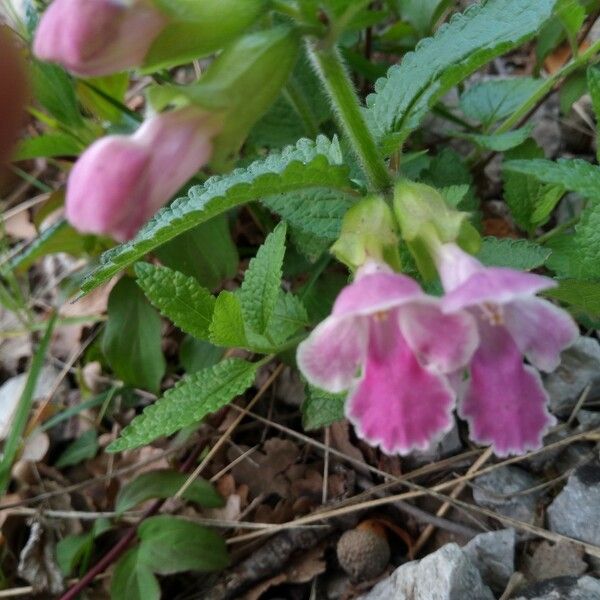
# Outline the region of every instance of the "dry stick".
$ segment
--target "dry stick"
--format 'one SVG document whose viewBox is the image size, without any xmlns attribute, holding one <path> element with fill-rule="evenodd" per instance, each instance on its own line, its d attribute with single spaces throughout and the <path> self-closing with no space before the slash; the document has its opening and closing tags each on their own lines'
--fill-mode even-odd
<svg viewBox="0 0 600 600">
<path fill-rule="evenodd" d="M 445 501 L 449 500 L 454 504 L 506 522 L 508 518 L 466 503 L 462 503 L 439 493 L 464 481 L 469 481 L 476 477 L 506 465 L 521 461 L 527 458 L 567 444 L 577 440 L 582 440 L 588 438 L 596 439 L 600 430 L 598 428 L 592 431 L 574 435 L 522 456 L 514 457 L 480 470 L 437 485 L 430 489 L 419 486 L 404 479 L 396 478 L 393 484 L 399 483 L 415 490 L 377 499 L 355 503 L 350 505 L 311 514 L 283 524 L 274 525 L 270 530 L 237 536 L 227 541 L 231 543 L 241 542 L 268 534 L 287 529 L 292 529 L 297 525 L 303 525 L 320 521 L 326 519 L 352 513 L 360 510 L 373 508 L 402 500 L 412 499 L 429 495 Z M 552 541 L 565 540 L 580 546 L 589 554 L 600 557 L 600 548 L 568 537 L 550 533 L 540 528 L 533 528 L 527 524 L 511 519 L 510 521 L 513 526 L 533 532 Z M 331 448 L 332 454 L 338 455 L 350 462 L 359 462 Z M 313 440 L 314 445 L 321 445 Z M 392 479 L 390 474 L 383 473 Z M 370 466 L 369 470 L 376 470 Z"/>
<path fill-rule="evenodd" d="M 247 458 L 247 457 L 258 449 L 258 445 L 255 445 L 244 452 L 230 463 L 227 465 L 216 474 L 211 477 L 209 481 L 212 483 L 218 480 L 240 462 Z"/>
<path fill-rule="evenodd" d="M 244 409 L 232 404 L 236 408 L 241 411 L 234 421 L 207 454 L 185 483 L 180 488 L 174 496 L 176 499 L 181 497 L 199 475 L 220 448 L 229 438 L 235 429 L 256 403 L 260 399 L 283 370 L 285 364 L 281 363 L 274 371 Z"/>
<path fill-rule="evenodd" d="M 413 550 L 415 557 L 427 542 L 435 530 L 435 525 L 429 524 L 420 535 L 415 544 Z M 484 453 L 479 457 L 467 471 L 467 475 L 470 475 L 477 471 L 489 460 L 492 455 L 492 450 L 491 447 L 486 449 Z M 459 484 L 450 492 L 449 497 L 455 500 L 462 493 L 468 483 L 466 481 Z M 445 501 L 436 513 L 436 517 L 444 517 L 452 505 L 450 501 Z"/>
</svg>

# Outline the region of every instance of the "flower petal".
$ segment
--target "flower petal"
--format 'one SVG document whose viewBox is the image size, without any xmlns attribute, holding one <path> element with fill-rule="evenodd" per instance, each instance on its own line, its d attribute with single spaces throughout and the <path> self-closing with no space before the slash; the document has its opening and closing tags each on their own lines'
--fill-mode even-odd
<svg viewBox="0 0 600 600">
<path fill-rule="evenodd" d="M 567 312 L 547 300 L 539 298 L 528 298 L 513 302 L 505 307 L 504 317 L 505 325 L 522 353 L 526 356 L 528 360 L 541 370 L 549 372 L 554 370 L 560 362 L 560 353 L 577 339 L 579 330 L 575 322 Z"/>
<path fill-rule="evenodd" d="M 453 421 L 452 412 L 454 404 L 454 395 L 445 379 L 428 371 L 420 365 L 398 328 L 394 331 L 387 321 L 371 327 L 369 349 L 363 377 L 348 399 L 346 406 L 346 415 L 356 428 L 357 435 L 373 445 L 379 445 L 383 451 L 389 454 L 406 454 L 416 449 L 423 450 L 452 427 Z M 380 336 L 386 336 L 389 342 L 384 346 L 380 344 Z M 377 327 L 387 330 L 376 332 Z"/>
<path fill-rule="evenodd" d="M 498 305 L 503 305 L 521 298 L 531 296 L 542 290 L 557 286 L 555 281 L 546 277 L 530 273 L 524 273 L 512 269 L 496 267 L 489 267 L 473 273 L 463 284 L 446 294 L 443 299 L 443 307 L 445 312 L 451 312 L 485 303 L 492 303 Z"/>
<path fill-rule="evenodd" d="M 434 299 L 428 299 L 403 305 L 398 311 L 401 330 L 408 344 L 423 365 L 431 367 L 442 373 L 449 373 L 467 365 L 476 350 L 479 341 L 476 322 L 473 316 L 465 312 L 459 312 L 449 315 L 441 312 L 438 301 Z"/>
<path fill-rule="evenodd" d="M 480 330 L 481 342 L 471 364 L 471 378 L 469 387 L 464 398 L 459 404 L 459 414 L 469 422 L 471 439 L 482 444 L 491 444 L 496 455 L 503 456 L 522 453 L 541 448 L 543 433 L 556 422 L 546 408 L 548 397 L 538 372 L 533 368 L 523 364 L 521 353 L 506 328 L 483 323 Z"/>
<path fill-rule="evenodd" d="M 333 393 L 338 393 L 348 389 L 356 377 L 359 366 L 363 363 L 367 344 L 368 326 L 366 320 L 359 318 L 339 318 L 330 316 L 313 330 L 310 336 L 298 346 L 297 355 L 298 367 L 310 383 L 320 388 Z"/>
<path fill-rule="evenodd" d="M 371 272 L 363 275 L 359 275 L 355 281 L 343 289 L 336 299 L 332 314 L 337 316 L 350 315 L 368 315 L 394 308 L 410 300 L 423 296 L 425 296 L 418 284 L 407 276 L 391 272 L 383 272 L 375 273 Z"/>
</svg>

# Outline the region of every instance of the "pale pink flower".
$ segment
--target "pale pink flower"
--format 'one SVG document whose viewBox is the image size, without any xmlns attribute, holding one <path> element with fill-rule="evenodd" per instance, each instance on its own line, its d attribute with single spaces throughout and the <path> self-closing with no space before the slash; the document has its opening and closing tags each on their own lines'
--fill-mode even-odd
<svg viewBox="0 0 600 600">
<path fill-rule="evenodd" d="M 133 237 L 140 227 L 148 220 L 210 159 L 212 152 L 212 137 L 218 132 L 211 114 L 192 106 L 152 116 L 131 136 L 115 135 L 102 138 L 91 145 L 76 162 L 68 178 L 66 197 L 66 216 L 70 223 L 81 232 L 109 235 L 119 241 L 125 241 Z"/>
<path fill-rule="evenodd" d="M 450 429 L 453 423 L 454 393 L 444 374 L 454 372 L 468 363 L 477 345 L 477 334 L 474 319 L 467 313 L 443 314 L 437 299 L 427 296 L 415 281 L 379 265 L 368 264 L 359 269 L 355 281 L 342 290 L 335 303 L 331 315 L 315 328 L 307 340 L 300 344 L 297 357 L 299 368 L 311 384 L 331 392 L 349 391 L 345 414 L 354 425 L 359 436 L 374 445 L 379 445 L 384 452 L 405 454 L 415 449 L 425 449 L 437 438 Z"/>
<path fill-rule="evenodd" d="M 458 404 L 459 414 L 469 422 L 471 438 L 483 444 L 491 444 L 497 456 L 519 454 L 541 447 L 543 435 L 556 421 L 546 408 L 548 398 L 537 369 L 522 362 L 524 355 L 533 366 L 544 371 L 552 371 L 559 365 L 561 351 L 573 343 L 578 335 L 578 328 L 570 315 L 547 300 L 534 296 L 540 291 L 554 287 L 556 283 L 550 278 L 505 268 L 485 267 L 454 244 L 443 244 L 437 253 L 437 265 L 446 294 L 442 302 L 446 314 L 468 310 L 477 318 L 480 343 L 470 365 L 470 379 L 461 385 L 464 389 Z"/>
<path fill-rule="evenodd" d="M 42 60 L 57 63 L 76 75 L 90 77 L 106 75 L 141 65 L 153 42 L 168 22 L 166 16 L 156 8 L 150 0 L 54 0 L 42 16 L 34 37 L 33 50 L 36 57 Z"/>
</svg>

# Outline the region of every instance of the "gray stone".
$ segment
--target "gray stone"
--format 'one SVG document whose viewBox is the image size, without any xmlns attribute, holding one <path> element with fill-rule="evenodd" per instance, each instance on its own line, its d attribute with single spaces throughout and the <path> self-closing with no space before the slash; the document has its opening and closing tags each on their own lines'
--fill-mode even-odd
<svg viewBox="0 0 600 600">
<path fill-rule="evenodd" d="M 473 496 L 476 504 L 489 508 L 502 514 L 530 524 L 535 523 L 537 502 L 540 492 L 520 493 L 535 487 L 542 481 L 518 467 L 506 466 L 494 470 L 475 479 L 474 483 Z"/>
<path fill-rule="evenodd" d="M 544 383 L 550 398 L 549 408 L 554 414 L 564 417 L 569 416 L 586 387 L 591 384 L 589 400 L 600 394 L 600 345 L 596 339 L 582 336 L 569 348 L 562 353 L 560 365 L 554 372 L 544 376 Z"/>
<path fill-rule="evenodd" d="M 600 600 L 600 580 L 588 576 L 584 576 L 579 578 L 573 577 L 560 577 L 536 583 L 519 591 L 518 596 L 513 596 L 513 600 Z"/>
<path fill-rule="evenodd" d="M 589 567 L 584 559 L 584 550 L 579 546 L 575 544 L 563 541 L 553 544 L 547 541 L 543 541 L 537 547 L 532 557 L 527 560 L 526 571 L 528 579 L 535 581 L 541 581 L 558 577 L 582 575 Z"/>
<path fill-rule="evenodd" d="M 516 534 L 514 529 L 505 529 L 479 534 L 463 547 L 464 552 L 479 571 L 484 582 L 493 590 L 500 593 L 504 590 L 514 572 Z"/>
<path fill-rule="evenodd" d="M 600 544 L 600 462 L 594 461 L 580 467 L 569 477 L 567 483 L 548 508 L 547 512 L 548 526 L 552 531 L 594 544 Z"/>
<path fill-rule="evenodd" d="M 435 552 L 420 560 L 407 563 L 397 568 L 391 576 L 377 585 L 368 593 L 360 598 L 362 600 L 493 600 L 494 596 L 491 591 L 483 582 L 477 569 L 467 557 L 466 553 L 457 544 L 447 544 Z"/>
</svg>

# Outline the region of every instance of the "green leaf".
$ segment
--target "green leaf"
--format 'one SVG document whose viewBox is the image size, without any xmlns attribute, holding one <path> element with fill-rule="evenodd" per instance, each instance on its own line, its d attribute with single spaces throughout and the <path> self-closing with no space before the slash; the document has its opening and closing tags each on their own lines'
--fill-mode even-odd
<svg viewBox="0 0 600 600">
<path fill-rule="evenodd" d="M 237 272 L 239 260 L 237 249 L 231 237 L 227 215 L 221 215 L 193 229 L 182 234 L 158 248 L 156 254 L 164 265 L 195 278 L 203 286 L 209 289 L 213 289 L 221 285 L 223 280 L 234 277 Z"/>
<path fill-rule="evenodd" d="M 46 356 L 52 337 L 57 318 L 56 313 L 49 318 L 44 335 L 33 357 L 25 385 L 21 393 L 17 407 L 11 419 L 11 426 L 3 447 L 3 451 L 0 461 L 0 495 L 5 493 L 10 482 L 13 463 L 22 444 L 22 439 L 33 403 L 38 381 L 43 368 Z"/>
<path fill-rule="evenodd" d="M 436 102 L 451 88 L 490 60 L 517 47 L 532 37 L 550 16 L 556 0 L 491 0 L 483 4 L 470 6 L 463 14 L 453 16 L 449 23 L 440 27 L 434 37 L 420 42 L 414 52 L 404 56 L 400 65 L 391 67 L 386 78 L 377 82 L 374 93 L 368 100 L 371 123 L 375 123 L 382 136 L 385 149 L 389 152 L 394 150 L 420 122 L 430 107 Z"/>
<path fill-rule="evenodd" d="M 307 431 L 329 426 L 331 424 L 344 418 L 344 407 L 346 398 L 346 394 L 332 394 L 318 388 L 308 385 L 306 388 L 306 398 L 302 406 L 302 416 L 303 428 Z"/>
<path fill-rule="evenodd" d="M 411 23 L 418 32 L 421 37 L 426 36 L 431 30 L 433 24 L 441 15 L 451 2 L 448 0 L 403 0 L 398 3 L 403 19 Z"/>
<path fill-rule="evenodd" d="M 497 152 L 503 152 L 521 145 L 531 134 L 534 126 L 530 124 L 520 128 L 498 134 L 479 134 L 463 132 L 453 132 L 452 135 L 472 142 L 481 148 Z"/>
<path fill-rule="evenodd" d="M 102 341 L 102 350 L 115 374 L 127 384 L 157 392 L 166 368 L 166 364 L 161 347 L 161 322 L 158 314 L 146 299 L 142 291 L 131 277 L 123 277 L 111 291 L 108 302 L 108 318 Z"/>
<path fill-rule="evenodd" d="M 222 48 L 249 28 L 265 9 L 266 4 L 265 0 L 245 0 L 241 3 L 237 0 L 205 0 L 201 2 L 187 1 L 158 0 L 157 5 L 170 16 L 169 22 L 153 42 L 145 58 L 144 71 L 151 72 L 190 62 Z"/>
<path fill-rule="evenodd" d="M 181 344 L 179 351 L 179 355 L 180 363 L 187 373 L 192 373 L 204 368 L 212 366 L 219 362 L 225 352 L 223 348 L 214 345 L 209 342 L 202 340 L 198 340 L 191 336 L 186 336 Z"/>
<path fill-rule="evenodd" d="M 515 239 L 488 237 L 483 240 L 481 249 L 477 256 L 480 261 L 487 266 L 492 266 L 507 267 L 519 270 L 531 270 L 543 266 L 551 254 L 551 250 L 524 239 Z"/>
<path fill-rule="evenodd" d="M 488 126 L 493 123 L 504 119 L 509 116 L 526 100 L 535 92 L 540 85 L 540 80 L 528 77 L 496 78 L 479 82 L 471 86 L 460 96 L 460 107 L 466 117 Z"/>
<path fill-rule="evenodd" d="M 75 140 L 72 136 L 61 133 L 50 133 L 32 137 L 21 140 L 12 161 L 30 160 L 30 159 L 43 157 L 78 156 L 82 149 L 81 144 Z"/>
<path fill-rule="evenodd" d="M 315 189 L 266 197 L 261 200 L 269 209 L 278 214 L 290 225 L 291 233 L 291 238 L 297 248 L 311 260 L 315 260 L 339 237 L 343 217 L 355 200 L 353 196 L 340 191 L 323 189 Z"/>
<path fill-rule="evenodd" d="M 70 575 L 88 551 L 93 540 L 89 533 L 84 533 L 77 535 L 70 535 L 58 541 L 56 545 L 56 560 L 64 576 Z"/>
<path fill-rule="evenodd" d="M 66 448 L 56 461 L 55 466 L 58 469 L 78 464 L 84 460 L 92 458 L 96 455 L 99 447 L 97 435 L 95 429 L 90 429 L 84 433 Z"/>
<path fill-rule="evenodd" d="M 204 185 L 192 187 L 187 198 L 180 199 L 160 211 L 138 234 L 134 239 L 107 252 L 103 255 L 101 264 L 82 285 L 82 291 L 88 292 L 96 288 L 115 274 L 166 242 L 206 221 L 235 207 L 267 195 L 311 188 L 349 189 L 351 185 L 347 175 L 347 169 L 343 166 L 341 153 L 337 139 L 332 142 L 320 136 L 316 142 L 301 139 L 295 147 L 291 147 L 278 154 L 271 154 L 266 159 L 255 162 L 246 169 L 238 169 L 227 175 L 210 178 Z"/>
<path fill-rule="evenodd" d="M 62 219 L 45 229 L 20 253 L 13 258 L 10 264 L 13 269 L 25 270 L 41 257 L 62 252 L 75 256 L 80 256 L 93 250 L 97 243 L 97 237 L 90 235 L 83 235 L 77 232 L 66 220 Z"/>
<path fill-rule="evenodd" d="M 546 221 L 563 195 L 565 190 L 562 185 L 542 183 L 537 177 L 528 174 L 518 173 L 511 170 L 509 161 L 517 159 L 528 159 L 540 158 L 544 156 L 543 150 L 538 146 L 534 140 L 527 140 L 524 144 L 506 153 L 503 169 L 504 189 L 504 196 L 513 217 L 518 226 L 525 231 L 531 232 Z"/>
<path fill-rule="evenodd" d="M 166 499 L 174 496 L 190 477 L 186 474 L 164 469 L 147 472 L 140 475 L 125 485 L 120 491 L 116 499 L 115 511 L 120 513 L 125 512 L 141 503 L 154 498 Z M 191 485 L 181 494 L 184 499 L 194 502 L 206 508 L 217 508 L 223 506 L 223 500 L 210 483 L 201 478 L 195 478 Z"/>
<path fill-rule="evenodd" d="M 157 579 L 153 574 L 151 569 L 142 561 L 139 560 L 140 554 L 140 548 L 134 548 L 125 553 L 119 560 L 113 573 L 111 584 L 111 600 L 160 600 L 161 594 L 160 586 Z"/>
<path fill-rule="evenodd" d="M 220 570 L 228 566 L 229 559 L 224 540 L 220 536 L 209 529 L 182 518 L 165 515 L 161 515 L 145 519 L 138 528 L 137 533 L 141 540 L 139 552 L 139 561 L 155 573 L 166 575 L 189 570 L 206 572 Z"/>
<path fill-rule="evenodd" d="M 198 284 L 195 279 L 163 266 L 155 266 L 148 263 L 137 263 L 135 269 L 138 284 L 155 307 L 183 331 L 201 339 L 207 339 L 215 303 L 215 299 L 209 291 Z"/>
<path fill-rule="evenodd" d="M 210 341 L 217 346 L 230 347 L 247 347 L 248 343 L 246 336 L 241 304 L 239 298 L 235 293 L 226 290 L 221 292 L 217 298 L 210 328 Z"/>
<path fill-rule="evenodd" d="M 166 392 L 164 396 L 148 407 L 123 430 L 120 437 L 107 448 L 110 453 L 133 448 L 149 443 L 159 437 L 169 435 L 184 427 L 198 422 L 206 416 L 226 405 L 235 397 L 243 393 L 252 385 L 258 365 L 238 359 L 227 359 L 216 365 L 187 376 Z"/>
<path fill-rule="evenodd" d="M 278 298 L 281 285 L 283 258 L 285 251 L 286 227 L 285 223 L 280 223 L 268 237 L 255 256 L 250 262 L 240 289 L 239 295 L 244 323 L 258 334 L 263 334 L 268 326 Z"/>
<path fill-rule="evenodd" d="M 78 105 L 73 80 L 65 70 L 54 64 L 33 60 L 30 62 L 32 71 L 30 79 L 35 97 L 44 108 L 63 125 L 76 128 L 83 126 L 83 120 Z"/>
<path fill-rule="evenodd" d="M 585 281 L 570 279 L 559 281 L 559 287 L 544 291 L 545 295 L 560 301 L 587 315 L 592 318 L 596 318 L 600 316 L 600 282 L 596 281 Z"/>
<path fill-rule="evenodd" d="M 600 68 L 597 66 L 589 66 L 587 73 L 587 78 L 588 90 L 591 97 L 593 110 L 596 118 L 596 123 L 600 123 Z M 600 158 L 600 145 L 597 146 L 596 154 L 597 160 Z"/>
<path fill-rule="evenodd" d="M 589 199 L 600 199 L 600 167 L 581 159 L 560 159 L 556 162 L 543 159 L 533 160 L 512 160 L 504 163 L 504 169 L 513 172 L 529 175 L 545 183 L 563 186 L 567 190 L 576 192 Z"/>
</svg>

